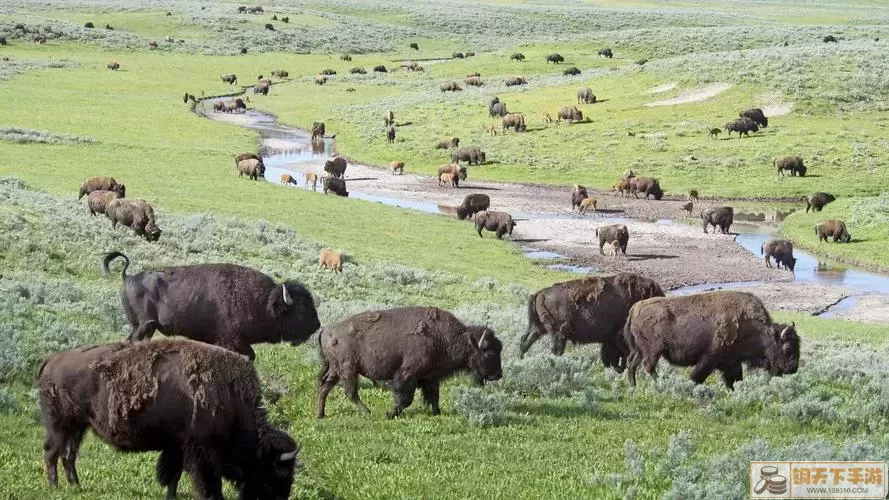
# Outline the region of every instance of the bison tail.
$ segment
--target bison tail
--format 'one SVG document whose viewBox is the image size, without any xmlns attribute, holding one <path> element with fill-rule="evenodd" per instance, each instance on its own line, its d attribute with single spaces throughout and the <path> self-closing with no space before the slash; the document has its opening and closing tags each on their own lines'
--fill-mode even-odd
<svg viewBox="0 0 889 500">
<path fill-rule="evenodd" d="M 114 251 L 106 254 L 103 259 L 102 264 L 103 271 L 106 275 L 110 272 L 109 268 L 109 264 L 114 260 L 119 257 L 124 258 L 124 265 L 121 271 L 121 278 L 122 280 L 126 279 L 126 272 L 130 263 L 129 258 L 124 254 L 118 251 Z"/>
</svg>

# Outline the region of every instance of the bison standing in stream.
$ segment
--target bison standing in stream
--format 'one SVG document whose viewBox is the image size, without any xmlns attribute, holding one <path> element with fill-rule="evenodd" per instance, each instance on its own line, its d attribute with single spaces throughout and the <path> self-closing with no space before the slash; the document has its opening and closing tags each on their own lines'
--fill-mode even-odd
<svg viewBox="0 0 889 500">
<path fill-rule="evenodd" d="M 433 415 L 440 415 L 439 396 L 441 381 L 460 372 L 470 372 L 478 383 L 498 380 L 502 377 L 501 356 L 502 344 L 487 326 L 466 326 L 451 313 L 434 307 L 405 307 L 393 309 L 365 312 L 324 328 L 318 338 L 323 362 L 319 382 L 316 417 L 324 418 L 327 396 L 337 382 L 341 383 L 348 398 L 364 413 L 371 413 L 359 398 L 357 381 L 359 374 L 374 381 L 388 381 L 394 397 L 394 408 L 387 414 L 391 418 L 397 417 L 412 404 L 418 386 L 425 402 L 429 404 Z"/>
<path fill-rule="evenodd" d="M 302 284 L 292 281 L 276 284 L 273 279 L 257 270 L 233 264 L 206 264 L 163 268 L 126 276 L 129 259 L 121 252 L 111 252 L 103 258 L 103 270 L 108 274 L 110 262 L 118 258 L 124 258 L 124 266 L 121 272 L 122 285 L 120 291 L 121 302 L 131 328 L 130 341 L 150 339 L 156 329 L 165 335 L 176 335 L 215 345 L 255 358 L 251 344 L 287 342 L 297 345 L 306 341 L 320 326 L 312 295 Z"/>
<path fill-rule="evenodd" d="M 721 231 L 722 234 L 728 234 L 733 221 L 733 207 L 713 207 L 702 212 L 701 216 L 703 224 L 703 229 L 706 235 L 711 224 L 714 228 L 714 235 L 717 228 Z"/>
<path fill-rule="evenodd" d="M 770 259 L 773 257 L 779 270 L 783 264 L 785 269 L 794 270 L 797 259 L 793 257 L 793 242 L 786 240 L 781 240 L 771 239 L 763 243 L 761 247 L 761 255 L 764 255 L 765 263 L 768 268 L 772 268 Z"/>
<path fill-rule="evenodd" d="M 52 488 L 58 487 L 57 466 L 60 456 L 69 484 L 80 485 L 75 461 L 86 430 L 90 428 L 95 436 L 119 450 L 127 452 L 160 451 L 156 466 L 157 481 L 168 490 L 166 499 L 174 499 L 183 469 L 190 474 L 197 495 L 201 498 L 223 499 L 222 477 L 233 482 L 243 499 L 287 499 L 290 494 L 299 447 L 289 435 L 269 424 L 262 406 L 260 382 L 252 363 L 241 356 L 217 347 L 181 339 L 170 339 L 138 344 L 116 343 L 81 348 L 54 354 L 40 367 L 37 386 L 45 431 L 43 450 L 47 479 Z"/>
<path fill-rule="evenodd" d="M 349 193 L 346 189 L 346 184 L 343 179 L 334 177 L 328 175 L 323 178 L 323 192 L 326 196 L 330 192 L 342 197 L 348 197 Z"/>
<path fill-rule="evenodd" d="M 623 342 L 621 332 L 630 308 L 638 301 L 653 297 L 664 297 L 664 292 L 656 282 L 633 273 L 620 273 L 612 276 L 584 278 L 556 284 L 541 290 L 532 295 L 528 303 L 528 327 L 520 342 L 520 357 L 524 355 L 542 335 L 550 335 L 553 355 L 562 355 L 568 341 L 578 344 L 602 343 L 601 358 L 605 366 L 621 370 L 626 366 L 627 349 Z"/>
<path fill-rule="evenodd" d="M 720 370 L 727 388 L 733 389 L 735 382 L 742 380 L 742 362 L 747 362 L 749 367 L 762 367 L 774 376 L 797 373 L 800 354 L 800 341 L 793 323 L 789 325 L 774 323 L 762 302 L 754 294 L 734 291 L 716 291 L 693 295 L 652 298 L 636 303 L 629 312 L 624 332 L 624 340 L 629 347 L 628 378 L 631 386 L 636 386 L 635 374 L 639 364 L 643 364 L 648 374 L 655 379 L 658 360 L 663 357 L 671 364 L 681 366 L 694 366 L 690 379 L 698 384 L 703 383 L 714 370 Z"/>
</svg>

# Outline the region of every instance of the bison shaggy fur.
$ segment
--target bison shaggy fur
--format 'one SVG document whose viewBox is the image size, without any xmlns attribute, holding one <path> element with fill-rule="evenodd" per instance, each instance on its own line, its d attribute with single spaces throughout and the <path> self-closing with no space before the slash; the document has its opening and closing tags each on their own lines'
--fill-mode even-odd
<svg viewBox="0 0 889 500">
<path fill-rule="evenodd" d="M 763 128 L 768 128 L 768 118 L 764 114 L 762 109 L 758 108 L 751 108 L 740 112 L 738 117 L 745 117 L 750 119 L 760 127 Z"/>
<path fill-rule="evenodd" d="M 346 189 L 346 184 L 343 179 L 330 176 L 325 176 L 323 182 L 323 191 L 325 195 L 330 191 L 339 196 L 343 197 L 347 197 L 350 195 Z"/>
<path fill-rule="evenodd" d="M 722 234 L 728 234 L 733 221 L 733 207 L 713 207 L 702 212 L 701 217 L 705 234 L 708 233 L 708 228 L 711 224 L 714 228 L 714 234 L 718 227 Z"/>
<path fill-rule="evenodd" d="M 847 243 L 851 241 L 852 238 L 846 227 L 845 223 L 842 221 L 830 219 L 832 220 L 826 220 L 815 226 L 815 233 L 819 240 L 819 242 L 826 242 L 828 237 L 831 237 L 834 243 L 839 242 Z"/>
<path fill-rule="evenodd" d="M 742 117 L 730 122 L 726 123 L 723 128 L 729 135 L 733 132 L 737 132 L 739 136 L 743 135 L 749 137 L 749 132 L 756 132 L 759 130 L 759 126 L 752 120 L 746 117 Z"/>
<path fill-rule="evenodd" d="M 809 212 L 810 208 L 814 212 L 818 212 L 822 211 L 823 207 L 836 200 L 835 196 L 831 194 L 823 192 L 816 192 L 806 198 L 807 207 L 805 212 Z"/>
<path fill-rule="evenodd" d="M 104 214 L 108 203 L 112 200 L 122 197 L 117 192 L 100 190 L 91 192 L 88 196 L 87 203 L 91 215 L 95 215 L 97 213 Z"/>
<path fill-rule="evenodd" d="M 488 231 L 495 232 L 497 238 L 501 239 L 504 234 L 508 234 L 511 238 L 513 229 L 516 224 L 510 214 L 504 212 L 494 211 L 483 211 L 477 213 L 475 217 L 475 224 L 478 235 L 482 238 L 482 230 L 484 229 Z"/>
<path fill-rule="evenodd" d="M 347 163 L 345 159 L 341 157 L 337 157 L 326 161 L 324 167 L 324 171 L 329 173 L 332 176 L 340 179 L 344 178 L 344 175 L 347 167 Z"/>
<path fill-rule="evenodd" d="M 121 197 L 125 197 L 126 186 L 119 183 L 112 177 L 94 177 L 84 181 L 81 185 L 79 191 L 78 199 L 81 199 L 85 195 L 97 190 L 112 191 L 117 192 Z"/>
<path fill-rule="evenodd" d="M 105 214 L 111 221 L 113 230 L 119 224 L 131 228 L 138 236 L 142 237 L 149 242 L 153 242 L 158 240 L 162 232 L 156 224 L 156 220 L 153 208 L 149 203 L 144 200 L 129 200 L 121 198 L 109 200 L 105 207 Z"/>
<path fill-rule="evenodd" d="M 663 192 L 659 184 L 659 180 L 652 177 L 635 177 L 635 183 L 631 182 L 630 190 L 634 197 L 638 198 L 638 193 L 643 193 L 648 200 L 649 196 L 653 196 L 655 200 L 660 200 L 663 196 Z"/>
<path fill-rule="evenodd" d="M 474 193 L 466 196 L 461 204 L 457 208 L 457 217 L 461 220 L 467 219 L 473 217 L 476 213 L 484 211 L 488 209 L 490 205 L 490 197 L 485 194 L 480 194 Z"/>
<path fill-rule="evenodd" d="M 793 257 L 793 242 L 786 240 L 780 240 L 772 239 L 764 242 L 761 247 L 761 255 L 764 255 L 765 263 L 768 268 L 772 268 L 771 259 L 773 257 L 779 269 L 783 266 L 786 269 L 793 271 L 797 259 Z"/>
<path fill-rule="evenodd" d="M 336 272 L 342 272 L 342 264 L 343 258 L 341 253 L 325 249 L 320 252 L 319 257 L 319 267 L 331 269 Z"/>
<path fill-rule="evenodd" d="M 486 160 L 486 154 L 476 147 L 455 148 L 451 153 L 452 162 L 457 163 L 461 161 L 464 161 L 470 164 L 483 164 Z"/>
</svg>

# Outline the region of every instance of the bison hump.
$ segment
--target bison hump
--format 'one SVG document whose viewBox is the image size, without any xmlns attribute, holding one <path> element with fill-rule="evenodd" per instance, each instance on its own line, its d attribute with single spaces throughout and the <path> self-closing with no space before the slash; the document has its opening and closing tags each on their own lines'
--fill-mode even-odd
<svg viewBox="0 0 889 500">
<path fill-rule="evenodd" d="M 571 281 L 566 283 L 566 286 L 570 300 L 574 303 L 597 302 L 605 290 L 605 280 L 597 277 L 585 278 Z"/>
</svg>

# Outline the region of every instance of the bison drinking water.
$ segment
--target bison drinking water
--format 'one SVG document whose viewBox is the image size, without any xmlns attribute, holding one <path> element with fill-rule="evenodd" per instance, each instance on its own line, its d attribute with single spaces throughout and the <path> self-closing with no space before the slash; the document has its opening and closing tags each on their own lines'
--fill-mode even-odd
<svg viewBox="0 0 889 500">
<path fill-rule="evenodd" d="M 124 258 L 124 266 L 121 272 L 122 284 L 119 295 L 131 329 L 130 341 L 150 339 L 156 329 L 165 335 L 176 335 L 219 346 L 246 355 L 252 360 L 255 356 L 251 344 L 289 342 L 296 345 L 306 341 L 320 326 L 312 295 L 302 284 L 293 281 L 277 284 L 268 276 L 254 269 L 233 264 L 206 264 L 164 268 L 152 271 L 146 271 L 130 276 L 125 275 L 130 260 L 121 252 L 111 252 L 103 258 L 103 270 L 109 273 L 109 264 L 117 258 Z"/>
<path fill-rule="evenodd" d="M 661 356 L 673 365 L 692 366 L 691 380 L 700 385 L 715 370 L 721 371 L 726 386 L 731 390 L 736 381 L 742 380 L 742 362 L 768 370 L 773 375 L 793 374 L 797 372 L 800 353 L 800 342 L 793 325 L 775 324 L 760 299 L 750 293 L 731 291 L 718 291 L 693 295 L 652 298 L 636 303 L 629 312 L 624 332 L 624 340 L 629 347 L 628 374 L 630 385 L 635 386 L 635 374 L 640 362 L 652 378 L 657 378 L 656 367 Z"/>
<path fill-rule="evenodd" d="M 592 104 L 596 102 L 596 96 L 589 87 L 582 89 L 577 92 L 577 100 L 579 104 L 583 103 L 588 104 Z"/>
<path fill-rule="evenodd" d="M 323 329 L 319 341 L 323 364 L 319 382 L 317 406 L 317 418 L 325 417 L 326 397 L 336 383 L 340 381 L 348 398 L 364 413 L 371 412 L 359 399 L 357 382 L 359 374 L 374 381 L 388 381 L 394 397 L 394 408 L 387 414 L 391 418 L 397 417 L 412 404 L 415 391 L 419 387 L 425 402 L 431 405 L 432 415 L 439 415 L 439 393 L 441 381 L 460 372 L 469 371 L 477 382 L 500 380 L 502 375 L 501 362 L 502 344 L 487 326 L 466 326 L 449 312 L 433 307 L 406 307 L 386 310 L 365 312 Z"/>
<path fill-rule="evenodd" d="M 772 239 L 763 243 L 761 247 L 761 255 L 764 255 L 766 266 L 772 268 L 770 258 L 774 257 L 776 263 L 779 269 L 783 265 L 785 269 L 793 271 L 797 259 L 793 257 L 793 243 L 787 240 L 780 240 Z"/>
<path fill-rule="evenodd" d="M 37 385 L 45 430 L 43 450 L 46 473 L 50 487 L 57 487 L 57 464 L 60 455 L 69 483 L 79 486 L 76 459 L 86 429 L 92 429 L 94 435 L 119 450 L 129 452 L 160 451 L 156 468 L 157 479 L 167 490 L 167 499 L 174 499 L 183 469 L 190 474 L 199 498 L 222 499 L 222 477 L 232 481 L 243 499 L 288 499 L 291 490 L 298 447 L 290 436 L 268 424 L 262 404 L 260 383 L 252 363 L 243 357 L 220 348 L 186 340 L 169 340 L 135 344 L 117 343 L 81 348 L 52 355 L 40 368 Z"/>
</svg>

